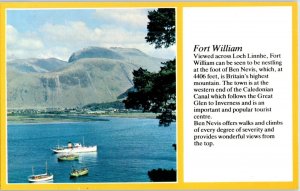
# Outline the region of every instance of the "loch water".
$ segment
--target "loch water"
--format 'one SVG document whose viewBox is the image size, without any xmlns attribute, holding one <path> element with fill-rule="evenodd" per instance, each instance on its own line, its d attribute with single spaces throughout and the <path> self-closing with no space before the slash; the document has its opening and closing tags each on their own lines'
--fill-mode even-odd
<svg viewBox="0 0 300 191">
<path fill-rule="evenodd" d="M 55 123 L 22 124 L 10 123 L 7 128 L 8 136 L 8 183 L 28 183 L 27 177 L 32 174 L 32 167 L 33 165 L 35 174 L 40 174 L 45 172 L 45 163 L 48 162 L 48 171 L 54 174 L 54 183 L 72 183 L 76 182 L 81 183 L 88 182 L 92 183 L 111 182 L 149 182 L 150 180 L 147 174 L 149 170 L 160 168 L 169 169 L 176 169 L 176 152 L 172 146 L 176 141 L 176 126 L 173 122 L 169 127 L 158 126 L 158 119 L 119 118 L 109 117 L 104 120 L 85 122 Z M 79 154 L 79 161 L 70 161 L 58 162 L 57 157 L 50 149 L 58 145 L 66 145 L 69 141 L 74 142 L 83 142 L 84 137 L 84 145 L 98 145 L 98 153 L 85 153 Z M 89 174 L 75 179 L 70 179 L 69 174 L 73 166 L 77 168 L 85 166 L 89 168 Z"/>
</svg>

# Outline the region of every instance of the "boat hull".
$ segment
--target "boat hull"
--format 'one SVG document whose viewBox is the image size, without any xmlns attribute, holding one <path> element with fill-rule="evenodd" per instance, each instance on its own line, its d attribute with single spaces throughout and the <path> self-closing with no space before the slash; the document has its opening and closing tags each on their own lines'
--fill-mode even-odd
<svg viewBox="0 0 300 191">
<path fill-rule="evenodd" d="M 70 174 L 70 178 L 76 178 L 82 176 L 88 175 L 88 169 L 82 169 L 78 170 L 73 170 Z"/>
<path fill-rule="evenodd" d="M 79 160 L 79 155 L 75 154 L 64 154 L 57 157 L 58 161 L 70 161 Z"/>
<path fill-rule="evenodd" d="M 58 161 L 72 161 L 79 160 L 79 157 L 74 157 L 70 158 L 58 158 Z"/>
<path fill-rule="evenodd" d="M 89 146 L 91 147 L 87 147 L 73 148 L 69 148 L 57 149 L 53 149 L 51 150 L 55 153 L 82 153 L 93 152 L 97 152 L 97 146 Z"/>
<path fill-rule="evenodd" d="M 53 176 L 54 178 L 53 174 L 42 174 L 38 175 L 33 175 L 29 177 L 28 176 L 28 181 L 31 183 L 36 183 L 49 182 L 53 181 Z"/>
</svg>

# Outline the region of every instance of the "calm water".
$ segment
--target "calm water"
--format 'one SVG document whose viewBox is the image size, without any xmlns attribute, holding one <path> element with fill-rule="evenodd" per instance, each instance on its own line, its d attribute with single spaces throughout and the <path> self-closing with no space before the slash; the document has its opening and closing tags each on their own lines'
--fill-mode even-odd
<svg viewBox="0 0 300 191">
<path fill-rule="evenodd" d="M 168 127 L 158 127 L 158 120 L 152 119 L 106 118 L 110 121 L 95 121 L 91 122 L 44 124 L 9 124 L 8 129 L 8 183 L 27 183 L 27 177 L 32 174 L 32 165 L 36 174 L 45 173 L 45 162 L 48 161 L 48 171 L 54 174 L 54 182 L 62 183 L 79 182 L 146 182 L 150 181 L 147 174 L 148 170 L 157 168 L 176 169 L 176 153 L 171 145 L 176 142 L 176 134 L 175 123 Z M 80 154 L 79 161 L 73 161 L 57 162 L 57 155 L 52 153 L 50 149 L 59 143 L 61 145 L 66 145 L 68 141 L 77 142 L 82 142 L 83 136 L 85 145 L 98 145 L 98 153 Z M 68 176 L 73 166 L 77 167 L 84 166 L 89 167 L 89 174 L 86 176 L 70 180 Z"/>
</svg>

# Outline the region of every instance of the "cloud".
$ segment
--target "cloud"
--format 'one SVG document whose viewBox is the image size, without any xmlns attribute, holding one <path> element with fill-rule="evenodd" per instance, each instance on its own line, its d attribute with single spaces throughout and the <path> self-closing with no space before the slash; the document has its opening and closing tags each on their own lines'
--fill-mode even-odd
<svg viewBox="0 0 300 191">
<path fill-rule="evenodd" d="M 104 21 L 108 24 L 113 23 L 119 25 L 130 27 L 139 28 L 146 28 L 148 20 L 147 15 L 149 10 L 145 9 L 123 9 L 119 8 L 121 9 L 97 9 L 94 15 L 98 19 Z"/>
<path fill-rule="evenodd" d="M 60 43 L 79 43 L 90 42 L 96 39 L 99 39 L 101 35 L 101 29 L 97 28 L 93 29 L 88 28 L 84 22 L 78 21 L 76 22 L 68 22 L 64 25 L 52 24 L 48 23 L 42 26 L 40 30 L 40 32 L 44 33 L 44 39 L 57 42 Z"/>
<path fill-rule="evenodd" d="M 144 32 L 136 30 L 127 30 L 124 28 L 117 25 L 103 28 L 101 27 L 95 27 L 93 28 L 89 27 L 84 23 L 80 21 L 75 22 L 68 22 L 64 24 L 52 24 L 48 23 L 42 26 L 39 31 L 43 36 L 43 40 L 48 46 L 53 47 L 59 46 L 60 47 L 65 47 L 69 49 L 75 51 L 87 47 L 91 46 L 110 47 L 128 47 L 140 48 L 144 47 L 145 43 L 145 36 Z"/>
<path fill-rule="evenodd" d="M 18 58 L 23 57 L 27 57 L 30 55 L 34 55 L 42 49 L 44 48 L 44 46 L 43 42 L 32 34 L 20 34 L 13 26 L 9 25 L 8 24 L 6 29 L 7 39 L 7 54 L 8 59 Z"/>
<path fill-rule="evenodd" d="M 43 45 L 42 41 L 38 39 L 33 36 L 29 35 L 20 36 L 19 33 L 13 26 L 9 25 L 7 27 L 7 45 L 10 47 L 20 48 L 29 49 L 31 50 L 43 48 Z"/>
<path fill-rule="evenodd" d="M 27 38 L 28 39 L 19 39 L 17 45 L 21 48 L 31 50 L 35 50 L 43 48 L 43 44 L 40 40 Z"/>
<path fill-rule="evenodd" d="M 78 50 L 91 46 L 106 47 L 106 48 L 113 47 L 136 48 L 146 53 L 156 57 L 169 58 L 173 58 L 176 52 L 174 46 L 167 49 L 154 49 L 154 45 L 150 45 L 145 42 L 147 19 L 148 10 L 144 9 L 98 9 L 92 13 L 94 24 L 87 22 L 86 23 L 83 17 L 81 20 L 67 20 L 63 22 L 47 22 L 34 28 L 29 28 L 25 31 L 21 32 L 17 30 L 17 26 L 7 25 L 7 55 L 8 59 L 19 58 L 30 58 L 35 57 L 40 58 L 55 57 L 60 59 L 67 60 L 72 53 Z"/>
<path fill-rule="evenodd" d="M 18 32 L 17 31 L 13 26 L 9 25 L 8 24 L 6 28 L 7 34 L 7 38 L 6 38 L 8 46 L 10 46 L 16 43 L 17 41 Z"/>
<path fill-rule="evenodd" d="M 47 23 L 41 27 L 40 32 L 44 34 L 44 39 L 50 42 L 55 42 L 61 44 L 72 46 L 80 45 L 95 44 L 101 45 L 103 43 L 107 44 L 108 43 L 112 44 L 119 43 L 117 44 L 134 43 L 139 42 L 144 44 L 144 33 L 137 31 L 129 31 L 123 28 L 118 26 L 112 27 L 106 27 L 104 30 L 100 27 L 93 28 L 89 28 L 85 23 L 79 21 L 77 22 L 68 22 L 63 25 L 51 24 Z"/>
<path fill-rule="evenodd" d="M 39 58 L 56 58 L 67 61 L 70 54 L 72 51 L 71 49 L 64 47 L 60 47 L 56 46 L 58 47 L 53 47 L 46 50 L 41 51 L 40 54 Z"/>
</svg>

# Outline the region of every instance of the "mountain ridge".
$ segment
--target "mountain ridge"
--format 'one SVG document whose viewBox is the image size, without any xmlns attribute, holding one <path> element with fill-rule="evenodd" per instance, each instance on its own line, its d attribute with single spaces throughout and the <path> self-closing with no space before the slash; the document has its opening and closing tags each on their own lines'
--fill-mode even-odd
<svg viewBox="0 0 300 191">
<path fill-rule="evenodd" d="M 80 107 L 92 103 L 102 103 L 116 101 L 120 95 L 133 86 L 133 78 L 132 71 L 142 67 L 152 72 L 160 70 L 161 63 L 166 59 L 154 58 L 149 56 L 138 49 L 117 48 L 89 48 L 72 53 L 71 58 L 73 54 L 77 53 L 72 62 L 61 61 L 62 67 L 57 67 L 49 68 L 46 61 L 47 67 L 43 66 L 41 60 L 39 60 L 40 65 L 37 65 L 45 71 L 38 69 L 30 71 L 11 66 L 7 67 L 7 101 L 8 108 L 16 109 L 21 108 L 71 108 Z M 92 57 L 87 57 L 91 49 L 93 53 Z M 109 52 L 108 56 L 102 54 Z M 6 64 L 11 64 L 12 60 Z"/>
</svg>

